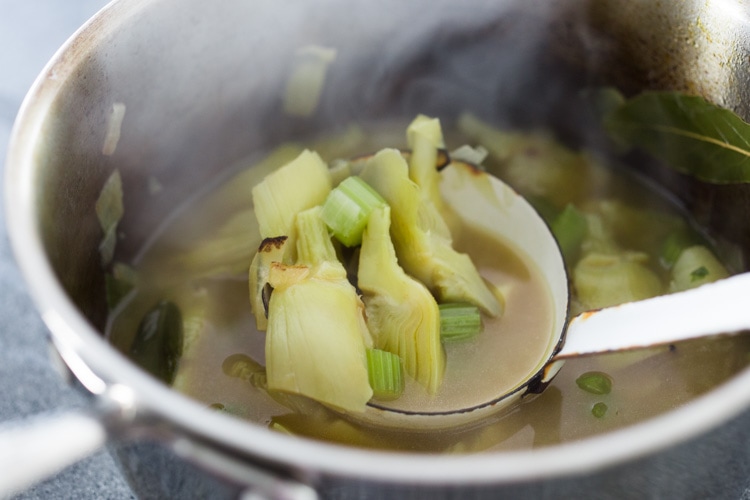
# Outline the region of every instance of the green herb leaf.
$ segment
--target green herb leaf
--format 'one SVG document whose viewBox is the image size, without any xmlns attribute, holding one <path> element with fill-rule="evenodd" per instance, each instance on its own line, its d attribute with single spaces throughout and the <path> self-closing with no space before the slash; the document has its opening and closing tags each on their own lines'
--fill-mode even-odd
<svg viewBox="0 0 750 500">
<path fill-rule="evenodd" d="M 601 402 L 598 402 L 592 407 L 591 412 L 594 417 L 599 418 L 603 418 L 606 414 L 608 407 L 605 403 Z"/>
<path fill-rule="evenodd" d="M 612 380 L 606 373 L 591 371 L 593 372 L 586 372 L 576 379 L 576 384 L 583 390 L 592 394 L 603 395 L 610 393 L 612 385 Z"/>
<path fill-rule="evenodd" d="M 667 163 L 670 167 L 704 181 L 720 184 L 750 182 L 750 125 L 732 112 L 708 102 L 700 97 L 671 92 L 644 92 L 609 113 L 604 120 L 605 127 L 614 140 L 623 141 L 632 146 L 642 148 Z"/>
<path fill-rule="evenodd" d="M 702 279 L 706 277 L 709 273 L 708 269 L 704 266 L 702 266 L 698 268 L 691 272 L 691 281 L 694 281 Z"/>
</svg>

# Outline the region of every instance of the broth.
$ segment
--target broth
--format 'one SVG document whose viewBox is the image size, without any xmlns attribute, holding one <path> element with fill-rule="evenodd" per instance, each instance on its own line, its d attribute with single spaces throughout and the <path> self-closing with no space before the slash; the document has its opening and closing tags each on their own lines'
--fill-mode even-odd
<svg viewBox="0 0 750 500">
<path fill-rule="evenodd" d="M 686 342 L 676 346 L 633 353 L 623 353 L 569 361 L 545 392 L 502 415 L 470 428 L 430 433 L 373 428 L 351 422 L 319 405 L 308 415 L 292 412 L 244 379 L 233 376 L 225 370 L 225 360 L 246 357 L 264 365 L 264 335 L 258 332 L 249 306 L 247 275 L 213 276 L 186 274 L 175 257 L 187 253 L 233 214 L 251 208 L 249 186 L 245 205 L 227 203 L 219 190 L 187 205 L 156 235 L 133 265 L 139 276 L 137 288 L 111 312 L 107 334 L 113 344 L 127 354 L 142 317 L 155 303 L 168 297 L 184 311 L 199 311 L 191 320 L 200 322 L 200 336 L 188 336 L 174 387 L 182 393 L 228 413 L 284 432 L 358 446 L 424 452 L 470 452 L 530 448 L 574 440 L 632 424 L 674 408 L 718 384 L 749 364 L 750 341 L 745 336 Z M 384 406 L 396 408 L 417 403 L 428 412 L 450 409 L 447 402 L 461 401 L 458 395 L 478 395 L 487 401 L 511 388 L 503 385 L 506 380 L 515 380 L 539 368 L 517 362 L 530 357 L 518 354 L 535 349 L 532 359 L 538 359 L 548 347 L 551 316 L 549 293 L 541 276 L 512 248 L 466 226 L 456 238 L 457 250 L 470 254 L 485 279 L 500 284 L 506 300 L 506 313 L 498 320 L 485 320 L 485 331 L 467 343 L 446 345 L 448 360 L 445 381 L 437 397 L 431 397 L 414 382 L 408 382 L 405 396 Z M 606 199 L 648 210 L 667 221 L 678 219 L 691 228 L 694 223 L 662 196 L 626 172 L 593 164 L 559 204 L 592 205 Z M 328 160 L 394 145 L 393 136 L 373 133 L 358 141 L 327 141 L 310 145 Z M 654 260 L 664 236 L 663 232 L 626 229 L 617 231 L 618 242 L 630 249 L 651 255 L 650 269 L 666 284 L 669 273 Z M 611 394 L 593 395 L 576 386 L 577 376 L 590 371 L 606 372 L 614 381 Z M 513 173 L 507 163 L 490 157 L 486 163 L 489 170 L 513 185 Z M 596 403 L 607 404 L 606 414 L 599 419 L 590 412 Z M 244 242 L 251 249 L 258 248 L 259 236 L 253 235 Z M 525 191 L 523 178 L 516 189 L 532 197 L 539 193 Z M 461 372 L 471 366 L 471 377 Z M 345 150 L 337 149 L 336 143 L 346 144 Z M 263 177 L 261 171 L 255 177 L 255 183 Z"/>
</svg>

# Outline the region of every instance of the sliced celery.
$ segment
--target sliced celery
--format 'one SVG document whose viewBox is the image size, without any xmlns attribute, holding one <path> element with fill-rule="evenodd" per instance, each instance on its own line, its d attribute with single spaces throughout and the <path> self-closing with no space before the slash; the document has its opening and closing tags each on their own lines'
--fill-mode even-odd
<svg viewBox="0 0 750 500">
<path fill-rule="evenodd" d="M 323 206 L 321 217 L 337 239 L 346 246 L 352 247 L 360 244 L 363 232 L 370 214 L 374 208 L 385 206 L 385 200 L 361 178 L 355 176 L 346 179 L 330 192 Z"/>
<path fill-rule="evenodd" d="M 555 218 L 551 225 L 552 232 L 557 240 L 564 257 L 568 263 L 572 263 L 580 251 L 581 246 L 588 232 L 588 225 L 586 217 L 578 210 L 572 204 L 568 204 L 564 210 Z"/>
<path fill-rule="evenodd" d="M 386 351 L 378 349 L 367 349 L 367 356 L 369 381 L 373 391 L 373 397 L 382 400 L 392 400 L 400 397 L 404 389 L 404 381 L 402 373 L 401 359 L 396 355 Z"/>
<path fill-rule="evenodd" d="M 482 324 L 480 311 L 477 307 L 471 304 L 461 303 L 447 303 L 439 305 L 440 315 L 441 336 L 442 340 L 447 342 L 456 341 L 462 341 L 473 337 L 482 331 Z"/>
</svg>

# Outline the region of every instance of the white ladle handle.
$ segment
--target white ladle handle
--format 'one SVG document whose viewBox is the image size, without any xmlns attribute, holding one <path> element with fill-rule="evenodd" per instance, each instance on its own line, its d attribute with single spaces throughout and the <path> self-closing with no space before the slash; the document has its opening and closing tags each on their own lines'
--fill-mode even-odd
<svg viewBox="0 0 750 500">
<path fill-rule="evenodd" d="M 561 359 L 583 355 L 669 344 L 679 341 L 717 334 L 739 332 L 750 328 L 750 273 L 744 273 L 686 291 L 581 314 L 570 321 L 564 346 L 554 359 Z"/>
<path fill-rule="evenodd" d="M 22 424 L 11 424 L 0 428 L 0 492 L 0 498 L 6 498 L 27 488 L 40 480 L 51 476 L 103 447 L 107 438 L 107 432 L 101 418 L 93 414 L 81 412 L 71 412 L 66 414 L 36 418 Z"/>
</svg>

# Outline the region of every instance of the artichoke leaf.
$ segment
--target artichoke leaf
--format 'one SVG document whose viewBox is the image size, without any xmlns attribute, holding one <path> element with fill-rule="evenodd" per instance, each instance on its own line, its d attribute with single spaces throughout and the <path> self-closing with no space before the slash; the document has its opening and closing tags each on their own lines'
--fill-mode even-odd
<svg viewBox="0 0 750 500">
<path fill-rule="evenodd" d="M 364 295 L 368 325 L 376 347 L 398 355 L 403 361 L 405 371 L 431 393 L 435 393 L 441 384 L 445 369 L 445 356 L 440 340 L 440 313 L 435 299 L 424 285 L 406 274 L 398 264 L 395 251 L 390 235 L 390 207 L 384 207 L 372 211 L 364 233 L 360 254 L 358 284 Z"/>
<path fill-rule="evenodd" d="M 485 313 L 493 317 L 500 315 L 502 311 L 500 302 L 484 281 L 476 268 L 467 256 L 463 256 L 452 247 L 452 238 L 430 225 L 433 215 L 424 215 L 430 211 L 429 204 L 425 204 L 417 185 L 408 177 L 408 166 L 399 152 L 393 149 L 383 149 L 370 160 L 361 173 L 362 178 L 386 200 L 392 209 L 391 233 L 399 262 L 406 272 L 425 284 L 440 302 L 466 302 L 476 305 Z"/>
<path fill-rule="evenodd" d="M 286 245 L 284 262 L 289 263 L 294 262 L 295 257 L 297 233 L 295 222 L 298 213 L 323 203 L 331 190 L 331 177 L 327 166 L 317 153 L 305 150 L 296 159 L 270 174 L 260 183 L 252 188 L 253 203 L 262 239 L 283 235 L 289 238 L 290 245 Z"/>
<path fill-rule="evenodd" d="M 269 301 L 267 334 L 265 348 L 268 390 L 299 394 L 344 411 L 362 412 L 372 395 L 367 368 L 366 349 L 372 346 L 372 340 L 364 318 L 364 306 L 354 287 L 348 282 L 345 268 L 336 258 L 335 250 L 319 213 L 319 206 L 297 214 L 296 229 L 298 236 L 297 246 L 301 264 L 288 265 L 272 261 L 267 282 L 274 288 Z"/>
</svg>

